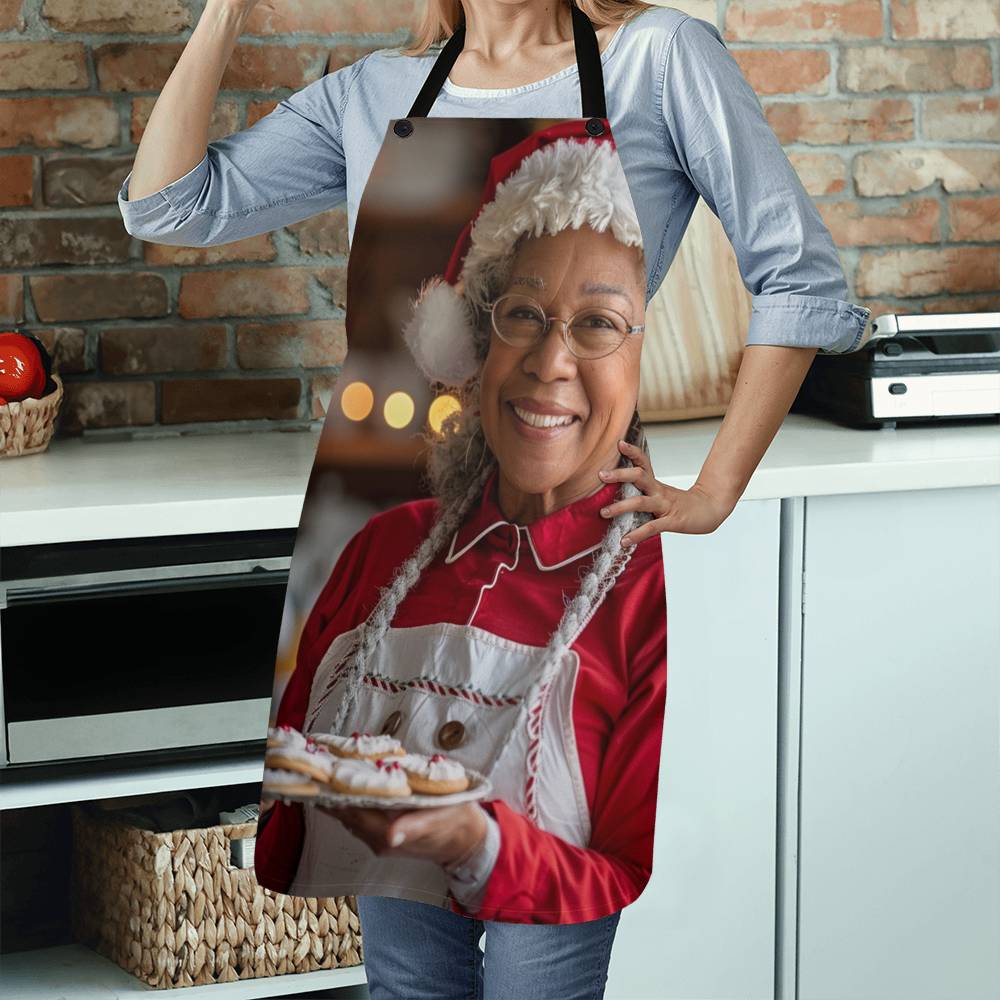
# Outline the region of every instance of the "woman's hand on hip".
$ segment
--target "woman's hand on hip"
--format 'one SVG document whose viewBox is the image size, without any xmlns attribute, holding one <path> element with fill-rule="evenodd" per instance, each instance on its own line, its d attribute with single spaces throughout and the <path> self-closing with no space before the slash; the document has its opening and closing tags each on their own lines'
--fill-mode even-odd
<svg viewBox="0 0 1000 1000">
<path fill-rule="evenodd" d="M 362 839 L 377 856 L 402 856 L 430 860 L 440 864 L 457 864 L 474 854 L 485 838 L 487 825 L 485 813 L 477 803 L 469 802 L 455 805 L 420 809 L 387 809 L 360 807 L 335 807 L 320 805 L 315 807 L 339 820 L 355 836 Z"/>
<path fill-rule="evenodd" d="M 600 470 L 599 475 L 603 482 L 630 482 L 640 490 L 642 495 L 617 501 L 602 509 L 601 515 L 609 519 L 628 512 L 643 511 L 652 513 L 655 517 L 626 534 L 622 541 L 623 546 L 638 543 L 654 535 L 667 531 L 696 534 L 710 533 L 720 526 L 733 510 L 738 499 L 719 495 L 697 481 L 687 491 L 660 483 L 653 474 L 649 459 L 642 450 L 625 441 L 619 441 L 619 450 L 634 463 L 632 467 L 618 467 L 612 470 Z"/>
</svg>

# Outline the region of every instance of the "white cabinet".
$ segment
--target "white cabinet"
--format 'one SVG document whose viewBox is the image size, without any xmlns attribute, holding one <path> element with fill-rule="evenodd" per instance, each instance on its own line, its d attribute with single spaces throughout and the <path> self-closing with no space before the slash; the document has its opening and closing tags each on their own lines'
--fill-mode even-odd
<svg viewBox="0 0 1000 1000">
<path fill-rule="evenodd" d="M 773 997 L 774 949 L 777 693 L 780 499 L 742 502 L 722 526 L 711 535 L 664 534 L 668 645 L 666 710 L 658 795 L 653 875 L 642 896 L 623 911 L 613 950 L 606 993 L 608 1000 L 680 1000 L 684 998 L 760 998 Z"/>
<path fill-rule="evenodd" d="M 798 903 L 798 1000 L 996 1000 L 1000 991 L 1000 487 L 977 487 L 807 498 L 805 502 L 805 610 L 802 643 Z"/>
</svg>

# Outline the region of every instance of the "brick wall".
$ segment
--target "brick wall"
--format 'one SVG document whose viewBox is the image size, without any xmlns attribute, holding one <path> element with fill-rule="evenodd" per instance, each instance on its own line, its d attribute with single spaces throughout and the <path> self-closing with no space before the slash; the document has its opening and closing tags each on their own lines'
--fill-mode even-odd
<svg viewBox="0 0 1000 1000">
<path fill-rule="evenodd" d="M 203 0 L 0 0 L 0 325 L 20 324 L 50 344 L 68 386 L 60 433 L 116 434 L 124 427 L 150 434 L 255 426 L 300 427 L 322 416 L 319 394 L 328 389 L 345 349 L 343 318 L 346 266 L 346 221 L 342 209 L 237 244 L 203 249 L 160 247 L 129 238 L 114 202 L 151 107 L 203 7 Z M 1000 309 L 1000 0 L 678 0 L 675 5 L 719 25 L 840 247 L 855 299 L 877 310 Z M 419 0 L 285 0 L 256 11 L 223 82 L 211 138 L 249 126 L 284 96 L 369 50 L 405 40 Z"/>
</svg>

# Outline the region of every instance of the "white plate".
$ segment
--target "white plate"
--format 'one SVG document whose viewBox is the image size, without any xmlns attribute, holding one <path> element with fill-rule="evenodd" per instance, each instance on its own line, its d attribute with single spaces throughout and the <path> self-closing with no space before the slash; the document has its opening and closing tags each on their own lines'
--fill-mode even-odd
<svg viewBox="0 0 1000 1000">
<path fill-rule="evenodd" d="M 446 806 L 486 798 L 492 790 L 490 780 L 477 771 L 466 768 L 466 772 L 470 779 L 470 785 L 465 791 L 439 795 L 434 795 L 414 793 L 408 796 L 386 796 L 354 795 L 323 789 L 316 795 L 290 795 L 265 784 L 262 791 L 262 798 L 288 803 L 319 804 L 334 806 L 352 806 L 388 809 L 413 809 Z"/>
</svg>

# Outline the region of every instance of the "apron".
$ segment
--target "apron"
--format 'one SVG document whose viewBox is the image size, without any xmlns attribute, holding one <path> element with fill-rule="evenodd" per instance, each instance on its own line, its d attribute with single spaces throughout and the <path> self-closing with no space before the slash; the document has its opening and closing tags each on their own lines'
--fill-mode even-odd
<svg viewBox="0 0 1000 1000">
<path fill-rule="evenodd" d="M 409 752 L 429 755 L 441 751 L 488 777 L 493 787 L 489 797 L 503 800 L 542 829 L 584 848 L 590 841 L 591 821 L 573 726 L 573 700 L 581 658 L 571 647 L 611 588 L 609 583 L 594 602 L 593 611 L 570 638 L 557 669 L 542 677 L 546 649 L 497 636 L 472 624 L 435 623 L 413 627 L 390 627 L 370 657 L 340 732 L 391 732 Z M 438 864 L 422 859 L 377 856 L 334 817 L 305 807 L 305 836 L 290 894 L 308 896 L 323 888 L 326 894 L 393 896 L 449 907 L 447 875 Z M 406 144 L 414 133 L 447 129 L 452 138 L 456 126 L 473 128 L 482 119 L 462 120 L 426 117 L 464 42 L 464 24 L 460 24 L 437 58 L 406 119 L 391 121 L 379 157 L 391 146 Z M 345 655 L 360 641 L 365 623 L 334 637 L 314 674 L 303 732 L 330 732 L 346 691 Z M 575 48 L 580 77 L 583 116 L 589 135 L 602 135 L 608 131 L 599 44 L 591 22 L 578 8 L 572 6 Z M 358 280 L 354 270 L 373 266 L 372 260 L 351 256 L 348 273 L 348 330 L 352 311 L 351 289 Z M 381 170 L 376 159 L 362 202 L 363 209 L 379 209 L 368 201 Z M 517 533 L 518 548 L 530 544 L 523 529 Z M 441 142 L 443 156 L 455 143 Z M 359 210 L 359 228 L 366 215 Z"/>
</svg>

